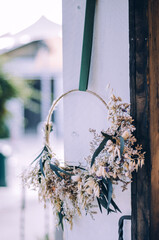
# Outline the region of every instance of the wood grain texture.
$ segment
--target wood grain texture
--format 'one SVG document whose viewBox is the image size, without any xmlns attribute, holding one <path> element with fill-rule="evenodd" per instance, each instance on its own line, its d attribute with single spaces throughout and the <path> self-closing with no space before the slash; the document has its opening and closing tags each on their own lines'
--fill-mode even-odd
<svg viewBox="0 0 159 240">
<path fill-rule="evenodd" d="M 150 90 L 150 130 L 151 150 L 151 161 L 152 165 L 151 176 L 151 239 L 159 239 L 159 145 L 159 90 L 159 0 L 149 0 L 149 10 L 148 14 L 149 18 L 149 68 Z"/>
<path fill-rule="evenodd" d="M 146 152 L 146 159 L 145 164 L 142 169 L 140 169 L 138 173 L 133 175 L 132 192 L 132 240 L 150 240 L 150 200 L 151 192 L 150 188 L 151 184 L 150 179 L 150 171 L 151 167 L 150 158 L 150 151 L 149 124 L 149 77 L 147 73 L 148 69 L 148 19 L 147 14 L 148 4 L 148 0 L 129 0 L 129 22 L 130 30 L 129 34 L 130 42 L 130 90 L 131 112 L 132 115 L 135 120 L 136 132 L 136 136 L 138 140 L 138 143 L 142 144 L 144 149 Z"/>
</svg>

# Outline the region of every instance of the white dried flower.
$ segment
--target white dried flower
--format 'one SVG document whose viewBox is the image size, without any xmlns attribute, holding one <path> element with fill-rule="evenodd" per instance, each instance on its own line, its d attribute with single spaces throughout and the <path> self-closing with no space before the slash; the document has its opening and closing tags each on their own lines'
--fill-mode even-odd
<svg viewBox="0 0 159 240">
<path fill-rule="evenodd" d="M 134 168 L 136 168 L 136 164 L 134 160 L 133 164 Z"/>
<path fill-rule="evenodd" d="M 136 173 L 138 170 L 138 164 L 136 164 Z"/>
<path fill-rule="evenodd" d="M 115 150 L 115 156 L 117 154 L 120 160 L 121 157 L 120 154 L 120 151 L 118 147 L 116 145 Z"/>
<path fill-rule="evenodd" d="M 120 160 L 119 159 L 115 162 L 119 165 L 120 164 Z"/>
<path fill-rule="evenodd" d="M 86 188 L 86 192 L 90 195 L 92 194 L 92 188 L 88 187 L 90 188 Z"/>
<path fill-rule="evenodd" d="M 109 153 L 113 151 L 114 150 L 114 146 L 112 144 L 107 151 Z"/>
<path fill-rule="evenodd" d="M 109 175 L 112 176 L 115 174 L 113 172 L 109 172 Z"/>
<path fill-rule="evenodd" d="M 141 168 L 144 164 L 144 159 L 142 159 L 141 162 Z"/>
<path fill-rule="evenodd" d="M 94 163 L 91 169 L 91 173 L 93 173 L 97 171 L 97 167 L 95 165 Z"/>
<path fill-rule="evenodd" d="M 101 165 L 96 173 L 97 176 L 100 177 L 102 176 L 105 177 L 106 173 L 104 166 L 103 168 Z"/>
<path fill-rule="evenodd" d="M 85 186 L 89 186 L 92 190 L 94 188 L 95 182 L 93 178 L 89 177 L 85 185 Z"/>
<path fill-rule="evenodd" d="M 128 153 L 125 153 L 124 156 L 127 160 L 129 157 Z"/>
<path fill-rule="evenodd" d="M 80 175 L 73 175 L 75 176 L 71 176 L 71 178 L 74 182 L 78 182 L 81 178 Z"/>
<path fill-rule="evenodd" d="M 117 176 L 117 175 L 116 171 L 114 171 L 113 176 L 114 180 Z"/>
<path fill-rule="evenodd" d="M 127 178 L 129 176 L 129 172 L 126 172 L 125 175 Z"/>
<path fill-rule="evenodd" d="M 122 174 L 118 174 L 118 176 L 121 180 L 123 178 Z"/>
<path fill-rule="evenodd" d="M 78 190 L 81 191 L 82 187 L 82 183 L 78 181 Z"/>
<path fill-rule="evenodd" d="M 80 202 L 82 203 L 83 199 L 83 194 L 81 192 L 78 196 Z"/>
<path fill-rule="evenodd" d="M 108 146 L 110 146 L 114 143 L 110 140 L 108 140 L 106 144 Z"/>
<path fill-rule="evenodd" d="M 94 189 L 94 193 L 96 197 L 99 197 L 100 191 L 99 185 L 97 184 L 95 184 Z"/>
<path fill-rule="evenodd" d="M 122 135 L 123 139 L 126 140 L 129 138 L 130 134 L 128 131 L 124 131 L 124 133 Z"/>
</svg>

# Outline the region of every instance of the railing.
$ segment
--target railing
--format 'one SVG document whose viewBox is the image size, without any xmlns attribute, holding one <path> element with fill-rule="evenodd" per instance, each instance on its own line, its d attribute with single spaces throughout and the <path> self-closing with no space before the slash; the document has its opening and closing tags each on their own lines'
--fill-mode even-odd
<svg viewBox="0 0 159 240">
<path fill-rule="evenodd" d="M 119 236 L 118 240 L 124 240 L 123 237 L 123 228 L 124 220 L 131 220 L 131 216 L 129 215 L 125 215 L 123 216 L 119 219 L 118 226 L 119 226 L 118 231 L 118 236 Z"/>
</svg>

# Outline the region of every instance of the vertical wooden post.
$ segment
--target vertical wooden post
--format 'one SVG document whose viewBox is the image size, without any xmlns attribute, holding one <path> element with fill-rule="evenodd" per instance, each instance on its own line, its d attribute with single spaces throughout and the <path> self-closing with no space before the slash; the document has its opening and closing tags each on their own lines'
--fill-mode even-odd
<svg viewBox="0 0 159 240">
<path fill-rule="evenodd" d="M 151 163 L 152 167 L 151 174 L 151 239 L 154 240 L 159 239 L 159 0 L 149 0 L 148 17 L 149 15 L 149 68 L 150 90 L 150 127 L 151 149 Z"/>
<path fill-rule="evenodd" d="M 159 223 L 159 146 L 158 148 L 159 140 L 159 0 L 129 0 L 130 26 L 130 74 L 131 112 L 134 118 L 137 129 L 136 134 L 139 142 L 142 143 L 147 153 L 146 156 L 145 167 L 140 171 L 138 175 L 134 175 L 134 181 L 132 184 L 132 240 L 150 239 L 153 240 L 159 239 L 159 233 L 158 229 Z"/>
<path fill-rule="evenodd" d="M 132 240 L 150 240 L 150 210 L 151 188 L 151 182 L 150 178 L 151 174 L 150 149 L 149 119 L 149 84 L 148 65 L 148 19 L 147 15 L 148 9 L 148 0 L 129 0 L 129 22 L 130 30 L 129 34 L 130 40 L 130 90 L 131 112 L 132 115 L 135 120 L 135 124 L 137 128 L 136 132 L 136 136 L 140 144 L 142 144 L 146 152 L 146 159 L 145 164 L 142 169 L 139 170 L 138 174 L 133 174 L 132 193 Z"/>
</svg>

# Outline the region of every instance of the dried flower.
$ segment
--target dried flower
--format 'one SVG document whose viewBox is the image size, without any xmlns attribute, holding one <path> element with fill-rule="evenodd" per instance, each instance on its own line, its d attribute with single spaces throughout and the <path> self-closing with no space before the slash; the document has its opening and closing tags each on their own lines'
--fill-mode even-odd
<svg viewBox="0 0 159 240">
<path fill-rule="evenodd" d="M 92 194 L 92 188 L 88 188 L 90 187 L 86 188 L 86 192 L 90 195 Z"/>
<path fill-rule="evenodd" d="M 74 175 L 76 176 L 72 176 L 71 178 L 74 182 L 78 182 L 81 178 L 80 175 Z"/>
<path fill-rule="evenodd" d="M 110 140 L 108 140 L 106 144 L 108 146 L 110 146 L 114 143 Z"/>
<path fill-rule="evenodd" d="M 97 172 L 96 170 L 96 174 L 99 178 L 101 176 L 105 177 L 106 173 L 106 172 L 104 167 L 100 166 L 98 170 Z"/>
<path fill-rule="evenodd" d="M 123 132 L 122 137 L 125 139 L 123 140 L 127 140 L 129 138 L 130 134 L 128 131 L 124 131 L 124 134 Z"/>
<path fill-rule="evenodd" d="M 73 217 L 76 215 L 80 216 L 83 209 L 84 210 L 91 215 L 96 212 L 91 210 L 94 206 L 94 201 L 97 197 L 99 206 L 103 201 L 103 196 L 107 197 L 107 191 L 111 191 L 109 193 L 114 199 L 114 194 L 112 184 L 118 184 L 118 182 L 122 182 L 122 189 L 123 191 L 127 189 L 127 185 L 132 181 L 132 172 L 143 166 L 145 153 L 142 152 L 142 145 L 133 146 L 137 139 L 132 135 L 135 128 L 132 124 L 133 120 L 129 113 L 130 109 L 129 104 L 121 102 L 121 98 L 112 95 L 108 104 L 108 118 L 111 124 L 105 133 L 98 134 L 95 130 L 90 129 L 90 131 L 94 136 L 94 137 L 90 144 L 90 155 L 85 158 L 87 165 L 86 167 L 76 166 L 71 166 L 67 165 L 63 167 L 60 166 L 60 162 L 47 143 L 44 147 L 41 153 L 34 162 L 29 169 L 25 171 L 22 178 L 24 184 L 33 189 L 38 190 L 39 200 L 44 202 L 44 207 L 49 199 L 57 217 L 57 222 L 62 225 L 64 220 L 69 221 L 71 229 L 73 225 Z M 52 125 L 47 125 L 46 130 L 47 139 L 49 134 L 48 127 Z M 109 206 L 103 205 L 109 212 Z M 119 211 L 119 208 L 114 207 L 114 211 Z M 94 158 L 92 157 L 96 154 Z"/>
<path fill-rule="evenodd" d="M 96 197 L 99 197 L 100 191 L 99 185 L 97 184 L 95 184 L 94 189 L 94 193 Z"/>
</svg>

